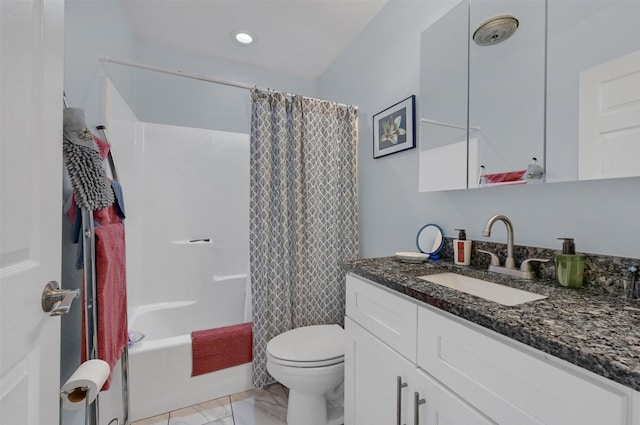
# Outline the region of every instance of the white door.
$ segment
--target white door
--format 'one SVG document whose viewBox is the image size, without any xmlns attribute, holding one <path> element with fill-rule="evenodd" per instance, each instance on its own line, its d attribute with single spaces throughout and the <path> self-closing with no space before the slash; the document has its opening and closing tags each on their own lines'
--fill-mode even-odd
<svg viewBox="0 0 640 425">
<path fill-rule="evenodd" d="M 42 311 L 41 302 L 42 290 L 48 281 L 60 279 L 61 246 L 62 118 L 63 46 L 64 2 L 60 0 L 0 0 L 0 425 L 45 425 L 58 423 L 60 342 L 60 319 Z"/>
<path fill-rule="evenodd" d="M 579 180 L 636 176 L 640 175 L 640 50 L 581 72 L 580 77 L 579 150 Z"/>
</svg>

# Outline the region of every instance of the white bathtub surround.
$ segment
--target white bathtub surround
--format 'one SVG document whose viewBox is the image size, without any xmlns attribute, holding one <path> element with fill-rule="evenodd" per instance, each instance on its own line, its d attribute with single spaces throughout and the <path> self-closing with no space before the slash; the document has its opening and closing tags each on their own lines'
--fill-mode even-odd
<svg viewBox="0 0 640 425">
<path fill-rule="evenodd" d="M 254 335 L 254 384 L 260 388 L 273 381 L 266 369 L 266 346 L 269 340 L 290 329 L 317 324 L 342 323 L 344 316 L 344 273 L 340 267 L 341 261 L 358 256 L 357 206 L 357 110 L 333 103 L 253 89 L 251 93 L 252 105 L 250 152 L 250 271 L 252 288 Z"/>
<path fill-rule="evenodd" d="M 129 354 L 130 420 L 138 420 L 252 388 L 250 363 L 191 378 L 191 332 L 244 323 L 247 292 L 249 213 L 249 135 L 140 122 L 106 78 L 103 86 L 104 106 L 104 122 L 108 130 L 121 184 L 127 192 L 127 221 L 126 225 L 129 328 L 147 335 Z"/>
<path fill-rule="evenodd" d="M 279 384 L 274 384 L 263 390 L 251 390 L 174 411 L 132 423 L 132 425 L 285 425 L 286 407 L 287 398 L 285 389 Z"/>
</svg>

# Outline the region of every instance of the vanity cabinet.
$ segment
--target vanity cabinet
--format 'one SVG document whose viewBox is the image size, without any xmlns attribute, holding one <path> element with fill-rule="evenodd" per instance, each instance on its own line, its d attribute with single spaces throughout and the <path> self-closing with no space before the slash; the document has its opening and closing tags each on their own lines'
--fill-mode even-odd
<svg viewBox="0 0 640 425">
<path fill-rule="evenodd" d="M 345 321 L 346 340 L 345 359 L 345 425 L 408 424 L 488 425 L 493 423 L 433 378 L 416 366 L 416 340 L 418 305 L 386 291 L 374 287 L 369 283 L 353 276 L 347 276 L 347 317 Z"/>
<path fill-rule="evenodd" d="M 494 424 L 452 392 L 355 322 L 347 318 L 345 324 L 347 339 L 347 348 L 345 354 L 345 425 L 407 424 L 487 425 Z"/>
<path fill-rule="evenodd" d="M 435 424 L 464 425 L 486 424 L 551 425 L 639 425 L 640 421 L 638 401 L 640 396 L 638 392 L 462 319 L 390 290 L 360 277 L 349 274 L 347 278 L 347 302 L 345 366 L 345 425 Z"/>
</svg>

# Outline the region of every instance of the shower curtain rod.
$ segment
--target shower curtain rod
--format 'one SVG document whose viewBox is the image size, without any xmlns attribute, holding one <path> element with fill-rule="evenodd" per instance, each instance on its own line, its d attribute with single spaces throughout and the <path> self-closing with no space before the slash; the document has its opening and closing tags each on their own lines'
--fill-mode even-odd
<svg viewBox="0 0 640 425">
<path fill-rule="evenodd" d="M 253 85 L 204 76 L 205 75 L 187 73 L 181 70 L 165 68 L 136 62 L 114 58 L 106 55 L 99 55 L 99 61 L 104 62 L 118 64 L 143 69 L 178 76 L 219 84 L 250 90 L 255 88 L 266 91 L 265 89 L 262 89 Z M 335 102 L 341 107 L 352 107 L 357 110 L 357 106 L 340 103 Z M 285 93 L 285 95 L 294 96 L 294 94 L 289 93 Z M 304 97 L 310 99 L 314 98 Z"/>
</svg>

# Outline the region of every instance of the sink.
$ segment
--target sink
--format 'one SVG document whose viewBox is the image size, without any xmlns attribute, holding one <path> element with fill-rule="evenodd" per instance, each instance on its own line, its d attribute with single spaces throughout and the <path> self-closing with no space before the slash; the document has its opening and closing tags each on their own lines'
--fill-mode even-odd
<svg viewBox="0 0 640 425">
<path fill-rule="evenodd" d="M 546 296 L 502 285 L 487 281 L 450 272 L 445 272 L 424 276 L 420 276 L 419 279 L 434 283 L 472 295 L 507 306 L 513 306 L 547 298 Z"/>
</svg>

